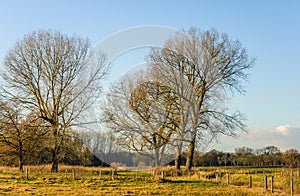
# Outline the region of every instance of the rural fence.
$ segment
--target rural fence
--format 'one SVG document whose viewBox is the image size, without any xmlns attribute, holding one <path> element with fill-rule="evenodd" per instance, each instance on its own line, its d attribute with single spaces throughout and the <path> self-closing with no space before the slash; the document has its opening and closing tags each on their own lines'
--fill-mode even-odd
<svg viewBox="0 0 300 196">
<path fill-rule="evenodd" d="M 278 168 L 257 168 L 259 169 L 251 168 L 242 169 L 230 168 L 196 168 L 191 171 L 178 171 L 171 167 L 167 167 L 145 171 L 129 171 L 112 168 L 69 167 L 61 168 L 59 173 L 52 173 L 44 168 L 27 167 L 24 172 L 20 174 L 19 178 L 30 180 L 37 178 L 59 178 L 67 180 L 80 180 L 84 179 L 93 180 L 143 180 L 147 181 L 160 180 L 164 182 L 183 179 L 187 180 L 208 180 L 220 184 L 230 186 L 242 186 L 250 188 L 261 188 L 266 190 L 271 193 L 282 193 L 288 195 L 300 195 L 300 170 L 296 169 Z M 15 175 L 16 171 L 11 171 L 11 176 L 13 178 L 19 177 Z M 0 173 L 6 173 L 6 178 L 10 172 L 1 170 Z"/>
</svg>

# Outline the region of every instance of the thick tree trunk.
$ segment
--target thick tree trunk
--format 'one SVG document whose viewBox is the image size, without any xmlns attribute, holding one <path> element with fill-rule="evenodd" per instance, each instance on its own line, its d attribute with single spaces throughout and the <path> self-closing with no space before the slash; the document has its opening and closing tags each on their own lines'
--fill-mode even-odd
<svg viewBox="0 0 300 196">
<path fill-rule="evenodd" d="M 52 131 L 54 141 L 54 145 L 52 151 L 52 161 L 51 159 L 52 163 L 51 172 L 54 173 L 58 172 L 59 155 L 60 146 L 61 144 L 62 138 L 59 138 L 62 136 L 59 136 L 59 132 L 58 125 L 56 124 L 54 125 L 53 125 L 52 129 L 53 133 Z"/>
<path fill-rule="evenodd" d="M 159 148 L 156 148 L 155 151 L 155 167 L 156 167 L 160 166 L 159 153 Z"/>
<path fill-rule="evenodd" d="M 51 172 L 54 173 L 58 172 L 58 154 L 56 150 L 56 149 L 57 148 L 53 149 L 52 154 L 52 163 Z"/>
<path fill-rule="evenodd" d="M 19 170 L 20 172 L 24 172 L 23 168 L 24 162 L 23 160 L 19 160 Z"/>
<path fill-rule="evenodd" d="M 21 172 L 25 171 L 23 169 L 24 160 L 23 155 L 23 145 L 20 139 L 19 141 L 19 171 Z"/>
<path fill-rule="evenodd" d="M 175 157 L 174 163 L 175 161 L 175 167 L 177 171 L 180 171 L 181 164 L 180 166 L 181 162 L 181 154 L 179 154 L 177 153 Z"/>
<path fill-rule="evenodd" d="M 181 166 L 181 160 L 182 156 L 181 158 L 182 150 L 182 143 L 180 142 L 181 143 L 177 146 L 177 150 L 176 155 L 174 160 L 176 171 L 177 169 L 177 174 L 180 170 Z"/>
<path fill-rule="evenodd" d="M 194 156 L 195 147 L 196 139 L 196 135 L 195 133 L 191 141 L 190 142 L 187 153 L 186 168 L 188 170 L 190 170 L 192 168 Z"/>
</svg>

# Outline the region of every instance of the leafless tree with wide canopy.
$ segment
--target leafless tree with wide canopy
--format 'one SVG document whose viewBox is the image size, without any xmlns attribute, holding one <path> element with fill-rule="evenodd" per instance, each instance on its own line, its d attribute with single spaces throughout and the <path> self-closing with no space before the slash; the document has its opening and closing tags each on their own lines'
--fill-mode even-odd
<svg viewBox="0 0 300 196">
<path fill-rule="evenodd" d="M 51 124 L 52 142 L 51 152 L 52 156 L 52 172 L 57 172 L 60 152 L 62 151 L 61 147 L 68 127 L 76 124 L 80 124 L 79 120 L 84 112 L 92 105 L 99 96 L 101 92 L 101 80 L 106 72 L 105 59 L 105 55 L 101 54 L 92 54 L 91 51 L 89 41 L 76 36 L 68 36 L 60 32 L 46 31 L 43 30 L 39 31 L 35 31 L 27 35 L 21 40 L 17 42 L 13 48 L 9 50 L 5 58 L 4 69 L 0 71 L 3 82 L 1 89 L 2 99 L 22 104 L 27 109 L 23 111 L 38 111 L 39 117 Z"/>
</svg>

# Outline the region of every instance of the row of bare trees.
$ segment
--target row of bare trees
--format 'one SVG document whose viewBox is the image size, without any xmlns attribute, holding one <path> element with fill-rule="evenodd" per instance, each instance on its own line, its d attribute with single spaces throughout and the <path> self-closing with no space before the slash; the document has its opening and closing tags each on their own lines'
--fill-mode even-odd
<svg viewBox="0 0 300 196">
<path fill-rule="evenodd" d="M 103 120 L 113 143 L 130 152 L 136 152 L 151 159 L 154 166 L 163 165 L 170 161 L 170 155 L 175 155 L 176 168 L 180 169 L 181 154 L 186 151 L 187 155 L 186 168 L 191 169 L 196 148 L 200 145 L 204 145 L 219 134 L 233 135 L 240 131 L 245 131 L 245 123 L 242 114 L 238 112 L 230 113 L 225 104 L 229 96 L 244 92 L 243 82 L 247 79 L 247 71 L 252 67 L 254 60 L 249 58 L 246 50 L 239 41 L 231 40 L 227 34 L 222 34 L 213 29 L 208 31 L 201 31 L 192 27 L 188 32 L 183 32 L 168 40 L 162 49 L 153 49 L 147 57 L 148 61 L 148 68 L 140 72 L 125 76 L 115 83 L 103 104 L 103 119 L 92 119 L 92 115 L 87 115 L 88 110 L 99 104 L 99 99 L 101 92 L 101 82 L 107 71 L 107 64 L 103 53 L 92 53 L 88 40 L 75 36 L 69 37 L 59 32 L 45 31 L 36 31 L 29 34 L 19 41 L 15 45 L 6 55 L 1 73 L 0 103 L 4 106 L 1 110 L 1 128 L 2 144 L 10 144 L 6 137 L 21 137 L 21 141 L 39 141 L 37 145 L 31 145 L 38 148 L 48 143 L 47 148 L 49 150 L 52 164 L 52 172 L 58 172 L 58 165 L 64 150 L 64 146 L 70 135 L 72 129 L 82 130 L 85 125 Z M 20 163 L 30 147 L 24 147 L 22 142 L 12 147 L 27 150 L 19 150 Z M 103 146 L 86 139 L 84 141 L 92 152 Z M 47 141 L 34 140 L 35 137 L 41 138 L 47 134 Z M 26 135 L 20 135 L 25 130 Z M 96 149 L 91 149 L 92 144 Z"/>
<path fill-rule="evenodd" d="M 235 152 L 229 153 L 230 152 L 225 152 L 214 150 L 208 152 L 204 154 L 198 154 L 193 163 L 198 166 L 241 166 L 264 167 L 283 167 L 281 166 L 290 167 L 298 167 L 300 163 L 300 156 L 299 152 L 295 149 L 289 149 L 282 153 L 279 148 L 275 146 L 268 146 L 263 148 L 255 150 L 251 148 L 247 147 L 240 147 L 235 149 Z"/>
</svg>

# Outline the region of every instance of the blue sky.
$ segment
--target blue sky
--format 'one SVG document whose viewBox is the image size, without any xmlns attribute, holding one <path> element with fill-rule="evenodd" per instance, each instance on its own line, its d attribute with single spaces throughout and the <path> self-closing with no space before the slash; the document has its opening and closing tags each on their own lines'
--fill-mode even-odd
<svg viewBox="0 0 300 196">
<path fill-rule="evenodd" d="M 21 1 L 11 0 L 9 1 L 0 1 L 0 60 L 2 65 L 5 54 L 14 44 L 18 40 L 31 31 L 39 29 L 48 29 L 59 30 L 71 35 L 76 34 L 90 39 L 92 46 L 96 46 L 103 40 L 117 32 L 130 28 L 146 25 L 153 25 L 164 26 L 179 29 L 187 29 L 191 27 L 196 27 L 205 30 L 215 27 L 218 31 L 228 33 L 231 38 L 240 40 L 243 46 L 247 48 L 250 56 L 257 58 L 257 62 L 250 73 L 249 81 L 246 86 L 247 92 L 245 96 L 237 96 L 230 101 L 229 108 L 238 109 L 246 115 L 249 132 L 237 138 L 231 138 L 223 137 L 219 139 L 218 143 L 209 147 L 231 152 L 235 148 L 243 145 L 255 148 L 260 148 L 266 145 L 276 145 L 283 150 L 293 147 L 300 150 L 299 136 L 300 128 L 300 79 L 299 75 L 300 71 L 299 58 L 300 54 L 300 1 L 294 0 L 285 1 L 275 0 L 213 0 L 207 1 L 197 0 L 193 1 L 155 0 L 147 1 L 135 0 L 87 1 L 71 0 L 60 1 L 56 0 L 50 1 L 33 0 Z M 111 74 L 118 78 L 127 69 L 144 61 L 145 50 L 141 49 L 132 52 L 128 56 L 124 55 L 115 60 Z M 122 71 L 117 67 L 122 65 Z"/>
</svg>

